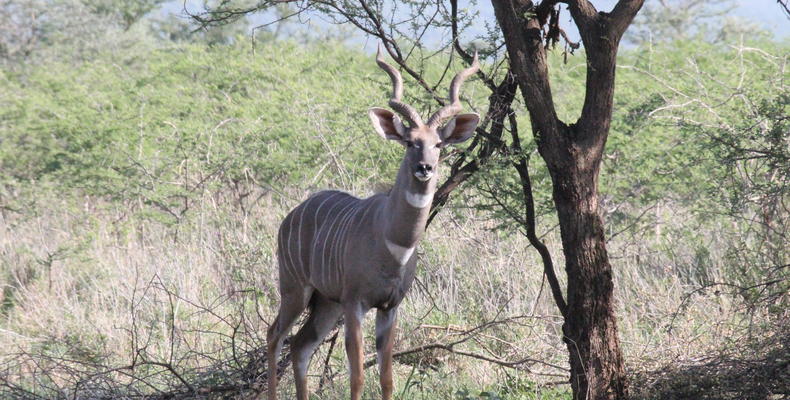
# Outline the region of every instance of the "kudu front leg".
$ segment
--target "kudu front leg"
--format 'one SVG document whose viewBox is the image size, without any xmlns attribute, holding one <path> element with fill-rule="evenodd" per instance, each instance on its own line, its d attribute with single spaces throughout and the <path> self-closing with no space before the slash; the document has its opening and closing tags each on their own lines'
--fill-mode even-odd
<svg viewBox="0 0 790 400">
<path fill-rule="evenodd" d="M 363 361 L 364 357 L 363 348 L 364 347 L 361 324 L 364 312 L 359 304 L 344 306 L 345 330 L 345 344 L 347 356 L 349 364 L 351 397 L 352 400 L 361 400 L 364 380 L 363 367 Z"/>
<path fill-rule="evenodd" d="M 397 308 L 393 308 L 388 310 L 378 310 L 376 318 L 376 346 L 380 377 L 380 384 L 382 392 L 382 400 L 389 400 L 392 398 L 393 388 L 393 373 L 392 369 L 394 340 L 395 336 L 395 328 L 397 320 Z"/>
</svg>

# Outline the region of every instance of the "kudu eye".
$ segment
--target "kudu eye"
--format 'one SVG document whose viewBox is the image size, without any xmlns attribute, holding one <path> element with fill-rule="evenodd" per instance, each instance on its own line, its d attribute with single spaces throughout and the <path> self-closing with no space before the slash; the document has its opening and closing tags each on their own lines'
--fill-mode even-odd
<svg viewBox="0 0 790 400">
<path fill-rule="evenodd" d="M 408 148 L 420 148 L 420 146 L 419 144 L 414 142 L 414 141 L 409 140 L 405 140 L 405 143 Z"/>
</svg>

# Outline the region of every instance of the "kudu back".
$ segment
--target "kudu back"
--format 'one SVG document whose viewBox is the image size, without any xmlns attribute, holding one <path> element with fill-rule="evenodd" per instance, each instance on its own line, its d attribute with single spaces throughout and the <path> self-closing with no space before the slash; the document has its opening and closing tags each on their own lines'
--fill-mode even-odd
<svg viewBox="0 0 790 400">
<path fill-rule="evenodd" d="M 361 398 L 363 379 L 363 348 L 361 323 L 366 311 L 376 307 L 376 342 L 383 399 L 391 399 L 393 389 L 392 354 L 398 306 L 414 280 L 416 259 L 415 250 L 423 234 L 436 186 L 440 150 L 444 146 L 465 141 L 472 136 L 479 121 L 478 114 L 460 114 L 459 90 L 463 81 L 479 69 L 476 53 L 472 66 L 458 73 L 450 86 L 450 102 L 435 113 L 424 123 L 413 107 L 401 101 L 404 83 L 399 72 L 384 61 L 380 47 L 375 61 L 391 78 L 393 90 L 389 105 L 395 112 L 380 108 L 369 109 L 369 116 L 375 130 L 381 137 L 403 144 L 404 156 L 391 192 L 361 199 L 339 191 L 324 191 L 314 194 L 287 215 L 279 229 L 277 251 L 281 300 L 279 312 L 267 332 L 268 400 L 276 400 L 277 362 L 285 338 L 297 318 L 307 308 L 311 309 L 308 318 L 290 342 L 297 399 L 308 400 L 306 375 L 312 354 L 342 315 L 345 321 L 345 344 L 350 368 L 351 398 L 357 400 Z"/>
</svg>

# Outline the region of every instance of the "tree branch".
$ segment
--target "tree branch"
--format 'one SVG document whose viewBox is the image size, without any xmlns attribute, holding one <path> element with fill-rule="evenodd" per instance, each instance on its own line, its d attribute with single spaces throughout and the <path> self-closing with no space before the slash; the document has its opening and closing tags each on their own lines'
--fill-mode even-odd
<svg viewBox="0 0 790 400">
<path fill-rule="evenodd" d="M 610 14 L 608 31 L 619 40 L 638 12 L 641 8 L 645 0 L 619 0 Z"/>
<path fill-rule="evenodd" d="M 510 64 L 517 81 L 530 117 L 533 131 L 541 154 L 550 164 L 566 158 L 560 153 L 565 147 L 562 143 L 565 139 L 561 133 L 566 126 L 557 116 L 549 80 L 546 50 L 543 44 L 542 27 L 537 18 L 524 17 L 531 10 L 518 5 L 515 0 L 492 0 L 496 17 L 505 38 Z"/>
<path fill-rule="evenodd" d="M 536 218 L 533 193 L 528 166 L 528 160 L 521 145 L 518 133 L 515 115 L 511 114 L 509 120 L 511 127 L 511 133 L 513 141 L 513 147 L 519 160 L 512 163 L 518 173 L 520 178 L 522 189 L 523 201 L 525 209 L 525 223 L 526 235 L 531 245 L 536 249 L 540 256 L 544 267 L 544 273 L 547 279 L 556 305 L 563 317 L 566 317 L 567 311 L 567 304 L 563 296 L 558 279 L 555 272 L 552 258 L 547 246 L 537 237 L 536 230 Z"/>
<path fill-rule="evenodd" d="M 456 51 L 467 63 L 471 64 L 473 56 L 468 54 L 461 46 L 458 34 L 458 28 L 457 13 L 458 9 L 457 4 L 457 0 L 450 0 L 451 10 L 451 17 L 450 21 L 451 23 L 452 45 Z M 485 73 L 482 69 L 478 69 L 477 74 L 491 91 L 496 91 L 496 83 L 489 77 Z"/>
<path fill-rule="evenodd" d="M 441 350 L 449 352 L 453 354 L 469 357 L 506 367 L 517 369 L 529 369 L 521 366 L 526 363 L 539 364 L 565 372 L 569 369 L 540 360 L 531 358 L 524 358 L 513 361 L 490 357 L 462 350 L 455 348 L 475 338 L 484 330 L 494 326 L 506 324 L 514 322 L 519 319 L 530 317 L 522 315 L 518 316 L 510 317 L 499 319 L 494 319 L 468 329 L 456 333 L 460 338 L 446 342 L 434 342 L 416 346 L 412 348 L 393 353 L 394 358 L 403 358 L 407 356 L 433 350 Z M 376 365 L 377 360 L 374 356 L 364 362 L 364 368 L 368 368 Z M 544 375 L 565 377 L 568 375 L 548 374 Z"/>
<path fill-rule="evenodd" d="M 567 3 L 573 19 L 575 22 L 583 39 L 586 33 L 590 32 L 598 16 L 598 12 L 594 6 L 587 0 L 569 0 Z"/>
<path fill-rule="evenodd" d="M 790 7 L 788 4 L 788 0 L 777 0 L 777 2 L 782 9 L 785 14 L 789 19 L 790 17 Z"/>
<path fill-rule="evenodd" d="M 485 120 L 491 120 L 490 132 L 485 132 L 484 128 L 478 127 L 476 131 L 477 135 L 467 151 L 480 144 L 481 148 L 478 151 L 476 158 L 468 162 L 464 153 L 452 164 L 449 176 L 439 187 L 435 193 L 429 218 L 426 225 L 426 229 L 441 209 L 448 201 L 450 193 L 464 182 L 489 161 L 497 149 L 502 147 L 501 139 L 504 129 L 504 121 L 515 98 L 517 86 L 515 79 L 511 73 L 507 71 L 505 78 L 489 97 L 489 108 Z"/>
</svg>

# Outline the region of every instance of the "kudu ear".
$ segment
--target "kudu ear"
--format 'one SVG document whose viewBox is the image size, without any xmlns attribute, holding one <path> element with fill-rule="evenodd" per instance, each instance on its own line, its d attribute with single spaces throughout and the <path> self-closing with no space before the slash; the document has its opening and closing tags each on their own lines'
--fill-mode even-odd
<svg viewBox="0 0 790 400">
<path fill-rule="evenodd" d="M 386 139 L 392 140 L 403 141 L 406 129 L 399 117 L 392 112 L 386 109 L 374 107 L 369 110 L 369 116 L 374 128 L 379 135 Z"/>
<path fill-rule="evenodd" d="M 450 120 L 445 126 L 441 128 L 439 134 L 443 144 L 454 144 L 463 142 L 469 139 L 474 133 L 480 119 L 478 115 L 473 113 L 467 114 L 460 114 Z"/>
</svg>

